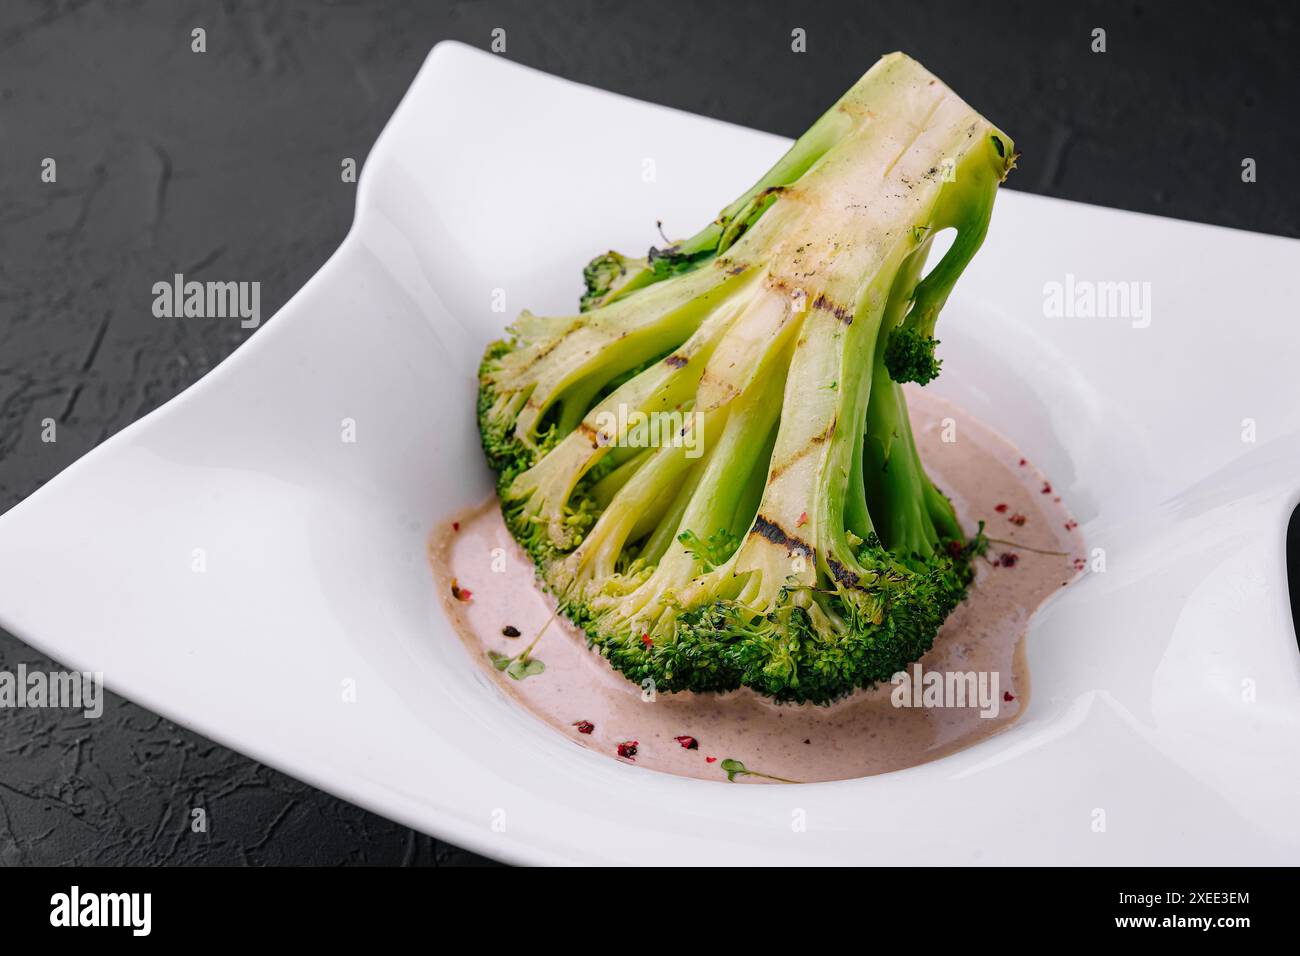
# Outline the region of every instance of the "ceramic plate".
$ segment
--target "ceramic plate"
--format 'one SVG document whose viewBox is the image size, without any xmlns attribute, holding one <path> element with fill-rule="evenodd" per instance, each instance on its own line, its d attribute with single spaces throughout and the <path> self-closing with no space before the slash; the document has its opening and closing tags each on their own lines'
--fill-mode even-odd
<svg viewBox="0 0 1300 956">
<path fill-rule="evenodd" d="M 1002 192 L 985 248 L 959 284 L 942 322 L 946 374 L 932 386 L 1017 442 L 1066 497 L 1100 563 L 1035 617 L 1027 639 L 1034 695 L 1026 716 L 1010 731 L 941 761 L 871 779 L 798 786 L 743 786 L 675 778 L 590 753 L 518 709 L 486 678 L 442 616 L 425 557 L 426 537 L 442 517 L 490 493 L 474 424 L 475 370 L 482 349 L 524 307 L 548 314 L 574 310 L 582 264 L 597 251 L 649 247 L 659 218 L 670 233 L 690 233 L 767 168 L 786 140 L 572 84 L 457 44 L 436 47 L 366 162 L 351 233 L 322 270 L 234 355 L 185 393 L 102 445 L 0 519 L 0 624 L 69 667 L 102 671 L 113 690 L 215 740 L 381 814 L 497 859 L 533 863 L 1251 863 L 1300 862 L 1300 662 L 1287 599 L 1282 539 L 1300 480 L 1297 317 L 1287 286 L 1300 264 L 1297 242 Z M 1127 307 L 1089 318 L 1080 289 L 1118 294 L 1104 283 L 1135 283 Z"/>
</svg>

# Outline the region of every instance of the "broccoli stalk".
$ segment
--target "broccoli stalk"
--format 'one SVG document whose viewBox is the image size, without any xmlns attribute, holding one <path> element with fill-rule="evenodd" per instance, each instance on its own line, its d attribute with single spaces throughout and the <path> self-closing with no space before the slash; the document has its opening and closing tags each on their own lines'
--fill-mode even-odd
<svg viewBox="0 0 1300 956">
<path fill-rule="evenodd" d="M 785 187 L 795 182 L 853 128 L 855 121 L 851 114 L 832 108 L 805 132 L 770 170 L 745 193 L 724 209 L 716 219 L 690 238 L 661 249 L 652 247 L 643 259 L 630 258 L 612 250 L 594 258 L 584 269 L 585 291 L 580 300 L 580 309 L 584 312 L 615 300 L 654 282 L 690 271 L 721 256 L 776 200 Z M 839 102 L 846 103 L 851 91 Z"/>
<path fill-rule="evenodd" d="M 485 450 L 495 470 L 506 525 L 534 559 L 542 582 L 612 665 L 634 681 L 652 680 L 660 691 L 721 691 L 746 686 L 778 700 L 823 703 L 886 679 L 922 655 L 966 590 L 983 536 L 965 537 L 947 498 L 930 482 L 919 459 L 900 382 L 932 379 L 934 322 L 957 278 L 983 239 L 996 189 L 1015 161 L 1011 142 L 917 63 L 897 53 L 879 61 L 763 178 L 696 236 L 636 262 L 612 253 L 588 266 L 584 313 L 552 319 L 522 314 L 509 341 L 490 346 L 480 369 L 479 421 Z M 951 226 L 958 234 L 950 250 L 924 279 L 920 278 L 934 233 Z M 670 423 L 655 443 L 639 440 L 651 419 Z"/>
<path fill-rule="evenodd" d="M 933 336 L 939 314 L 957 280 L 982 244 L 991 214 L 994 193 L 990 190 L 979 190 L 969 193 L 954 190 L 942 196 L 931 227 L 927 231 L 926 243 L 931 241 L 935 233 L 950 226 L 956 227 L 957 235 L 949 251 L 930 273 L 915 286 L 909 310 L 899 326 L 892 332 L 884 356 L 885 366 L 895 381 L 926 384 L 939 374 L 941 363 L 935 356 L 935 348 L 939 343 Z M 990 144 L 999 159 L 1008 163 L 1002 177 L 1014 163 L 1015 157 L 1005 158 L 1006 145 L 997 133 L 990 133 Z"/>
</svg>

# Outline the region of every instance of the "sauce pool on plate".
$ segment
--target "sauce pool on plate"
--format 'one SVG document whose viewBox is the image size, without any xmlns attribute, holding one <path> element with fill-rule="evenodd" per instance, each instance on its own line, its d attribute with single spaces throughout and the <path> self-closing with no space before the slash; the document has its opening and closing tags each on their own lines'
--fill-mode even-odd
<svg viewBox="0 0 1300 956">
<path fill-rule="evenodd" d="M 554 612 L 554 603 L 539 587 L 532 564 L 505 529 L 495 497 L 435 531 L 429 554 L 446 612 L 469 652 L 514 701 L 570 739 L 621 761 L 684 776 L 734 782 L 809 782 L 856 778 L 914 766 L 958 751 L 1009 727 L 1026 708 L 1030 689 L 1022 643 L 1032 613 L 1081 572 L 1084 546 L 1076 524 L 1049 483 L 1010 443 L 948 402 L 909 387 L 908 400 L 917 446 L 930 477 L 951 499 L 968 534 L 983 520 L 991 542 L 966 599 L 944 623 L 931 650 L 896 683 L 861 690 L 829 706 L 776 704 L 748 689 L 720 694 L 654 694 L 628 681 L 586 645 L 586 636 Z M 528 659 L 542 664 L 508 666 L 541 634 Z"/>
</svg>

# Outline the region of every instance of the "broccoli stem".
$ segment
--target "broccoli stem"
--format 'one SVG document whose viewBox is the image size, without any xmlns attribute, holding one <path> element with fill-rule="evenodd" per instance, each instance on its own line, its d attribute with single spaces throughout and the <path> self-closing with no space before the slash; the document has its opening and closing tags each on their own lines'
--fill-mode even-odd
<svg viewBox="0 0 1300 956">
<path fill-rule="evenodd" d="M 957 281 L 981 246 L 986 235 L 997 183 L 972 183 L 969 188 L 957 191 L 943 198 L 936 213 L 935 233 L 952 225 L 958 231 L 952 245 L 939 262 L 916 286 L 912 306 L 903 323 L 932 339 L 938 316 Z"/>
<path fill-rule="evenodd" d="M 926 384 L 938 375 L 941 362 L 935 356 L 935 329 L 938 317 L 958 279 L 981 246 L 986 234 L 998 179 L 972 177 L 972 182 L 958 186 L 942 195 L 925 239 L 926 248 L 936 233 L 950 227 L 958 229 L 952 245 L 935 267 L 914 288 L 911 307 L 889 337 L 885 354 L 885 364 L 895 381 Z"/>
<path fill-rule="evenodd" d="M 692 236 L 663 250 L 653 249 L 639 267 L 628 268 L 635 261 L 609 252 L 625 271 L 619 275 L 619 283 L 606 282 L 593 288 L 593 278 L 588 274 L 588 292 L 584 299 L 584 309 L 610 304 L 671 276 L 694 270 L 725 252 L 778 198 L 780 190 L 797 181 L 854 127 L 852 100 L 856 87 L 822 115 L 756 183 L 719 213 L 718 217 Z M 610 260 L 599 256 L 588 268 Z"/>
<path fill-rule="evenodd" d="M 876 525 L 886 549 L 903 555 L 919 554 L 923 557 L 933 552 L 938 537 L 923 497 L 923 473 L 913 439 L 904 402 L 898 385 L 883 374 L 877 376 L 869 408 L 865 462 L 865 473 L 871 512 L 877 516 Z"/>
<path fill-rule="evenodd" d="M 778 367 L 762 370 L 750 391 L 734 401 L 726 426 L 709 454 L 698 485 L 676 531 L 693 530 L 703 538 L 721 529 L 731 530 L 749 481 L 738 480 L 738 476 L 750 476 L 761 464 L 760 456 L 779 417 L 780 397 L 786 380 L 780 359 L 785 349 L 774 348 L 778 361 L 768 363 Z M 751 512 L 743 530 L 748 530 Z M 686 547 L 679 542 L 677 546 L 684 552 Z"/>
<path fill-rule="evenodd" d="M 932 482 L 928 476 L 923 475 L 923 489 L 927 510 L 934 527 L 940 538 L 945 541 L 965 542 L 965 537 L 957 518 L 952 503 Z"/>
</svg>

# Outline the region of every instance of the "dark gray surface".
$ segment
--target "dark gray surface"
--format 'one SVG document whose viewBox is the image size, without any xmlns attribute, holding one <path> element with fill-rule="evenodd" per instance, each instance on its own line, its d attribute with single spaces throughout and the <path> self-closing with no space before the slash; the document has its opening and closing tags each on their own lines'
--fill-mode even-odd
<svg viewBox="0 0 1300 956">
<path fill-rule="evenodd" d="M 351 222 L 354 186 L 339 182 L 342 157 L 362 159 L 434 42 L 450 37 L 486 48 L 493 27 L 506 28 L 508 58 L 616 91 L 794 136 L 883 52 L 902 48 L 919 59 L 1014 136 L 1023 152 L 1013 187 L 1095 203 L 1299 237 L 1296 17 L 1292 4 L 1083 4 L 1066 13 L 1044 3 L 717 4 L 532 2 L 411 4 L 6 3 L 0 10 L 0 507 L 8 509 L 82 454 L 208 372 L 249 333 L 230 320 L 171 322 L 151 315 L 151 285 L 179 271 L 191 279 L 260 280 L 263 316 L 272 314 L 327 258 Z M 115 698 L 98 722 L 54 710 L 0 711 L 0 863 L 460 863 L 478 859 L 336 800 Z M 0 632 L 0 670 L 53 665 Z M 204 837 L 189 833 L 188 812 L 206 806 L 212 825 Z M 57 444 L 41 443 L 39 422 L 48 415 L 60 422 Z M 1239 165 L 1247 155 L 1258 160 L 1259 182 L 1242 184 Z M 40 162 L 47 155 L 58 160 L 58 183 L 40 182 Z M 1090 30 L 1107 29 L 1108 53 L 1090 53 Z M 808 54 L 790 53 L 790 30 L 807 30 Z M 207 54 L 190 52 L 192 28 L 207 29 Z"/>
</svg>

